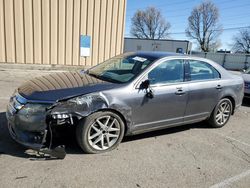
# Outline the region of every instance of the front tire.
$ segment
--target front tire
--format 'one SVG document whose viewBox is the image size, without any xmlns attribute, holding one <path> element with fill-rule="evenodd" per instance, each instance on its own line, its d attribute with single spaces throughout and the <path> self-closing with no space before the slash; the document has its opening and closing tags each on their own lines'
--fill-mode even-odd
<svg viewBox="0 0 250 188">
<path fill-rule="evenodd" d="M 108 111 L 101 111 L 92 114 L 85 118 L 81 121 L 79 123 L 76 130 L 76 135 L 77 141 L 79 145 L 85 153 L 95 154 L 110 151 L 116 148 L 119 144 L 123 138 L 124 134 L 125 126 L 123 120 L 116 114 L 112 112 Z"/>
<path fill-rule="evenodd" d="M 221 99 L 218 104 L 217 104 L 210 117 L 208 121 L 208 122 L 212 127 L 217 128 L 223 127 L 228 121 L 229 120 L 232 113 L 233 108 L 232 103 L 228 98 L 223 98 L 225 99 Z"/>
</svg>

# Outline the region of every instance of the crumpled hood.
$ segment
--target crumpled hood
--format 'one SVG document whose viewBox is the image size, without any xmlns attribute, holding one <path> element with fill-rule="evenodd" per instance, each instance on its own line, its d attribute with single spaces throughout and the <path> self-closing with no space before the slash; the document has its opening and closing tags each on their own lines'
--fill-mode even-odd
<svg viewBox="0 0 250 188">
<path fill-rule="evenodd" d="M 29 101 L 37 101 L 49 102 L 53 103 L 58 100 L 86 94 L 105 90 L 114 88 L 117 84 L 112 83 L 103 81 L 83 73 L 82 74 L 76 71 L 72 72 L 66 72 L 56 73 L 44 76 L 38 77 L 28 81 L 19 87 L 18 90 L 19 94 L 26 98 Z"/>
</svg>

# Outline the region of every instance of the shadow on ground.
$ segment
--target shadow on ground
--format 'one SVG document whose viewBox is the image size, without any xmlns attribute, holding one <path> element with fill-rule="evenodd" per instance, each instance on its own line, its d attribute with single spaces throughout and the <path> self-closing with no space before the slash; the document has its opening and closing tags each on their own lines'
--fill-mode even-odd
<svg viewBox="0 0 250 188">
<path fill-rule="evenodd" d="M 125 137 L 123 140 L 123 142 L 127 142 L 134 141 L 142 139 L 144 139 L 152 137 L 157 137 L 180 132 L 189 130 L 190 129 L 210 129 L 211 127 L 205 122 L 201 122 L 199 123 L 189 124 L 176 127 L 168 128 L 160 130 L 149 132 L 132 136 Z"/>
<path fill-rule="evenodd" d="M 242 105 L 242 106 L 249 107 L 250 107 L 250 99 L 244 98 Z"/>
<path fill-rule="evenodd" d="M 5 114 L 5 112 L 1 112 L 0 115 L 0 156 L 3 155 L 9 155 L 19 157 L 27 158 L 28 156 L 25 152 L 24 154 L 25 149 L 26 148 L 24 148 L 13 141 L 10 136 L 8 131 L 7 124 L 7 120 Z"/>
<path fill-rule="evenodd" d="M 0 156 L 3 155 L 8 155 L 16 157 L 25 158 L 31 158 L 35 157 L 30 155 L 26 153 L 27 148 L 24 147 L 17 143 L 10 137 L 7 126 L 7 120 L 5 114 L 5 112 L 1 112 L 0 115 Z M 202 123 L 193 124 L 177 127 L 156 131 L 151 132 L 138 135 L 125 137 L 122 142 L 129 142 L 148 138 L 153 137 L 157 137 L 169 134 L 173 134 L 176 133 L 190 129 L 197 128 L 210 128 L 207 124 L 202 122 Z M 54 145 L 62 145 L 62 144 L 66 146 L 66 152 L 69 154 L 82 154 L 82 152 L 79 146 L 77 145 L 74 134 L 74 130 L 71 133 L 62 137 L 54 140 Z"/>
</svg>

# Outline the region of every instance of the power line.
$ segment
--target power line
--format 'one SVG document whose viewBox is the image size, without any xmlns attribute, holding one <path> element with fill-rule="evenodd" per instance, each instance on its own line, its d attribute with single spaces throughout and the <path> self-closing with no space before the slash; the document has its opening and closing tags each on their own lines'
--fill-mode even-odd
<svg viewBox="0 0 250 188">
<path fill-rule="evenodd" d="M 244 17 L 242 16 L 250 17 L 250 14 L 246 15 L 240 15 L 236 17 L 227 17 L 228 23 L 227 21 L 223 21 L 222 27 L 223 25 L 224 27 L 230 25 L 234 25 L 232 26 L 239 25 L 249 25 L 250 23 L 250 21 L 249 20 L 245 20 L 245 22 L 241 22 L 244 20 L 240 19 L 240 20 L 238 19 Z M 170 20 L 169 20 L 172 27 L 181 26 L 185 25 L 186 24 L 187 26 L 188 22 L 188 19 L 183 20 L 185 21 L 178 22 L 174 21 L 173 24 L 172 24 Z M 126 27 L 129 26 L 128 24 Z M 220 22 L 221 24 L 221 19 Z M 235 20 L 237 21 L 234 21 Z M 228 24 L 229 23 L 231 24 Z"/>
<path fill-rule="evenodd" d="M 245 21 L 247 22 L 237 22 L 231 23 L 231 21 L 228 25 L 227 23 L 222 24 L 223 27 L 233 26 L 238 25 L 249 25 L 250 23 L 249 21 Z M 176 27 L 181 27 L 185 24 L 182 22 L 176 23 L 176 22 L 171 26 Z M 126 27 L 128 26 L 130 25 L 126 25 Z M 185 23 L 188 24 L 188 22 Z"/>
<path fill-rule="evenodd" d="M 237 30 L 250 28 L 250 24 L 249 26 L 239 27 L 234 27 L 221 29 L 213 30 L 216 31 L 224 31 Z M 182 34 L 186 34 L 186 32 L 176 32 L 174 33 L 168 33 L 174 35 Z"/>
<path fill-rule="evenodd" d="M 222 25 L 225 27 L 231 26 L 235 26 L 236 24 L 239 25 L 248 25 L 245 27 L 248 27 L 249 23 L 250 22 L 246 23 L 240 23 L 228 24 Z M 246 26 L 241 26 L 244 27 Z"/>
</svg>

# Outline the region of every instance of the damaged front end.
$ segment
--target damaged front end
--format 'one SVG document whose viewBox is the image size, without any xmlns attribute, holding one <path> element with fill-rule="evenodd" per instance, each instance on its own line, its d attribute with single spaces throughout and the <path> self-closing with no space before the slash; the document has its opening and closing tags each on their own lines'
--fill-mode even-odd
<svg viewBox="0 0 250 188">
<path fill-rule="evenodd" d="M 7 109 L 6 114 L 8 121 L 8 126 L 9 132 L 12 138 L 19 143 L 27 147 L 43 153 L 48 154 L 52 157 L 60 158 L 64 158 L 66 153 L 61 149 L 55 148 L 57 152 L 52 152 L 51 147 L 52 139 L 52 133 L 51 124 L 47 123 L 47 109 L 52 103 L 37 102 L 37 103 L 27 101 L 27 100 L 17 93 L 11 97 Z M 51 151 L 53 155 L 50 155 Z M 62 148 L 64 147 L 59 147 Z"/>
<path fill-rule="evenodd" d="M 47 154 L 52 157 L 63 159 L 66 154 L 64 148 L 64 146 L 60 145 L 54 148 L 52 144 L 53 139 L 53 135 L 57 132 L 58 127 L 75 126 L 79 120 L 100 109 L 107 108 L 108 104 L 106 98 L 99 93 L 93 93 L 95 94 L 84 95 L 69 99 L 65 99 L 58 101 L 54 104 L 48 103 L 42 103 L 38 101 L 32 101 L 32 103 L 28 101 L 19 94 L 15 94 L 10 100 L 7 110 L 6 114 L 8 121 L 8 125 L 9 131 L 13 139 L 19 143 L 29 148 L 32 148 L 40 153 Z"/>
</svg>

